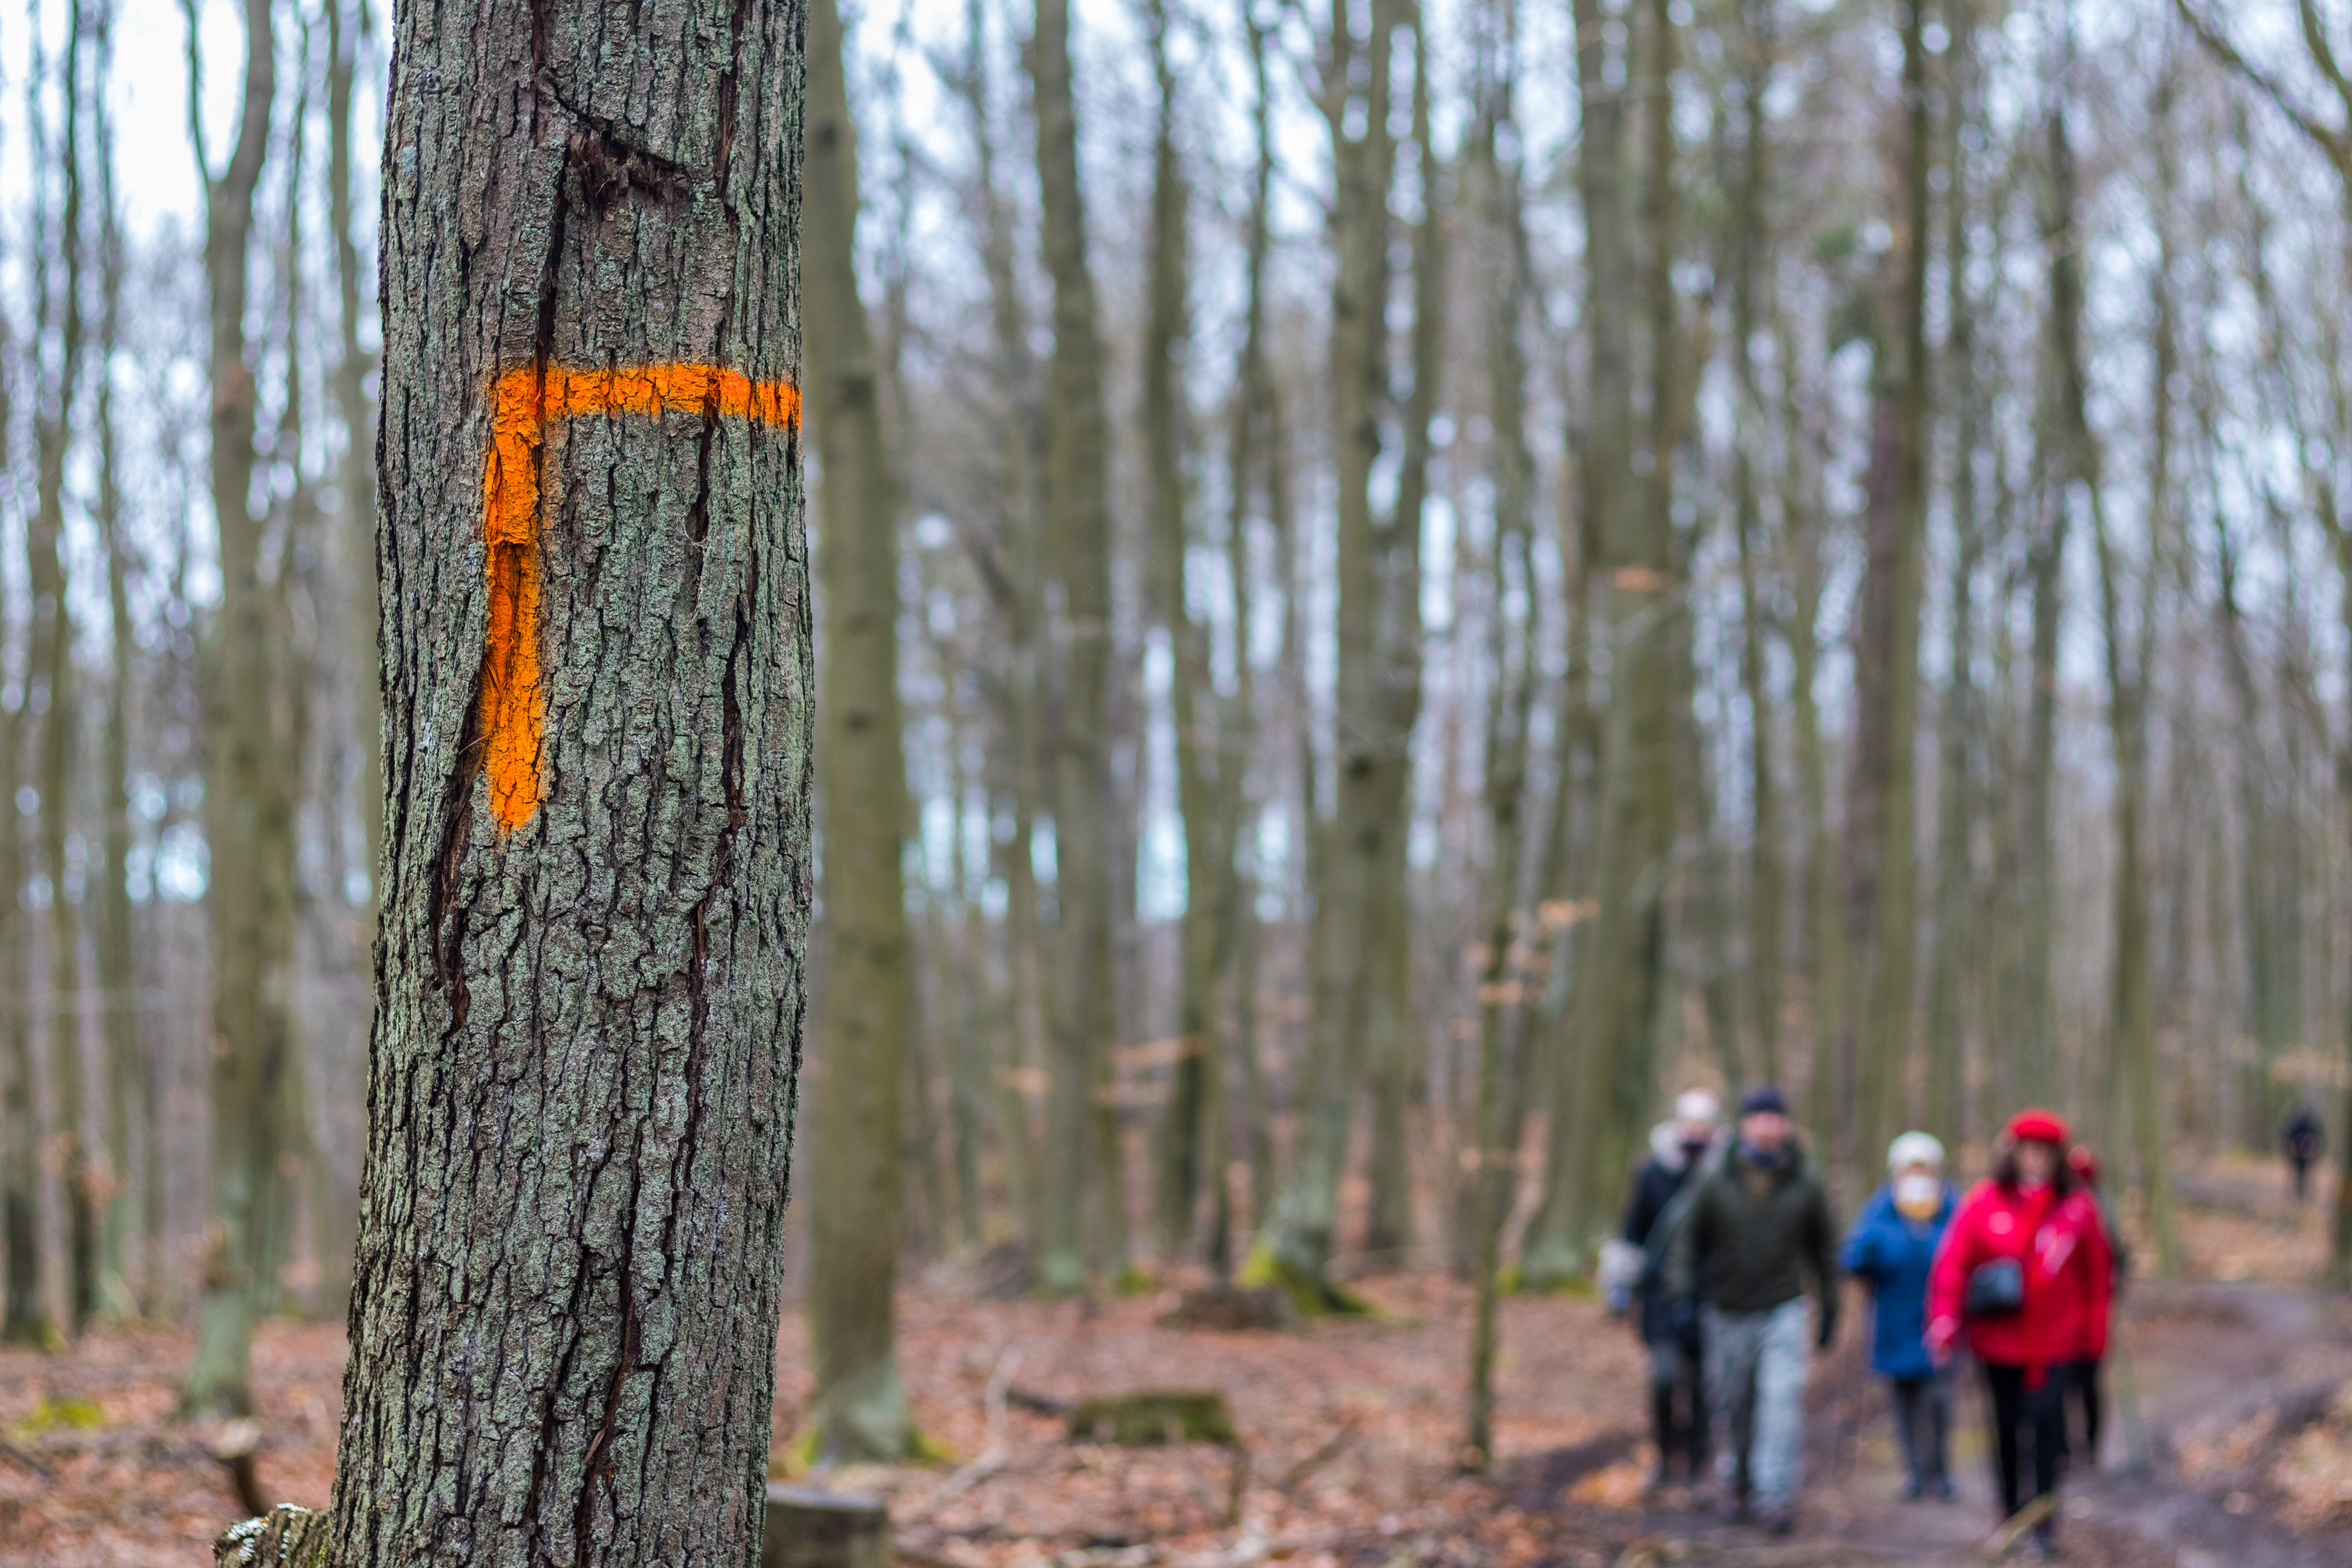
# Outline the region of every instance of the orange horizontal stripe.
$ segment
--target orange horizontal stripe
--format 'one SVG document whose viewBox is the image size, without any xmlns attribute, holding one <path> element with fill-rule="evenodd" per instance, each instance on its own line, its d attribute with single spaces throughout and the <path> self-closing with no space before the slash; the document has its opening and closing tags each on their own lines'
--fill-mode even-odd
<svg viewBox="0 0 2352 1568">
<path fill-rule="evenodd" d="M 800 393 L 788 382 L 754 382 L 742 373 L 709 365 L 676 363 L 611 369 L 530 366 L 507 370 L 493 384 L 492 438 L 485 465 L 484 534 L 488 549 L 489 610 L 481 676 L 484 757 L 493 814 L 505 830 L 520 826 L 536 814 L 545 716 L 539 646 L 539 450 L 551 421 L 614 414 L 647 416 L 698 411 L 706 419 L 740 418 L 793 428 L 800 421 Z"/>
</svg>

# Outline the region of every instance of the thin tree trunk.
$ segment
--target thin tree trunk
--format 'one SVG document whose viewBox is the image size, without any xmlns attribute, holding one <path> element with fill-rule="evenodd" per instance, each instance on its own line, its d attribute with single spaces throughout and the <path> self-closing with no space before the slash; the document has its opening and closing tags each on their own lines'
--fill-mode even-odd
<svg viewBox="0 0 2352 1568">
<path fill-rule="evenodd" d="M 353 19 L 344 16 L 344 0 L 327 0 L 329 215 L 336 272 L 340 351 L 330 384 L 344 438 L 334 478 L 340 506 L 337 542 L 348 593 L 347 658 L 352 700 L 353 803 L 363 832 L 367 893 L 355 920 L 363 973 L 372 966 L 382 885 L 384 799 L 381 754 L 382 700 L 379 647 L 379 583 L 375 550 L 375 405 L 366 388 L 377 357 L 362 346 L 362 277 L 353 190 L 352 151 L 359 49 L 368 12 L 362 5 Z M 321 1315 L 339 1319 L 348 1314 L 358 1185 L 322 1163 L 317 1187 L 324 1200 L 317 1231 L 321 1275 L 319 1293 Z"/>
<path fill-rule="evenodd" d="M 48 1333 L 41 1292 L 38 1247 L 39 1126 L 30 1031 L 31 1013 L 21 1002 L 32 993 L 21 896 L 26 882 L 25 830 L 21 814 L 0 809 L 0 979 L 12 992 L 12 1003 L 0 1005 L 0 1248 L 5 1250 L 5 1279 L 0 1279 L 0 1338 L 12 1344 L 40 1344 Z M 0 710 L 0 799 L 13 804 L 18 787 L 28 705 L 20 700 L 14 709 Z M 0 468 L 12 465 L 13 407 L 8 377 L 0 377 Z M 10 349 L 6 312 L 0 312 L 0 351 Z"/>
<path fill-rule="evenodd" d="M 1733 262 L 1733 353 L 1738 397 L 1734 463 L 1735 527 L 1741 598 L 1740 677 L 1748 711 L 1750 823 L 1748 889 L 1749 992 L 1757 1042 L 1757 1068 L 1763 1081 L 1780 1082 L 1780 1034 L 1784 954 L 1783 921 L 1785 899 L 1773 707 L 1768 689 L 1765 572 L 1770 546 L 1763 538 L 1757 458 L 1769 435 L 1753 347 L 1760 326 L 1758 290 L 1768 240 L 1770 165 L 1764 101 L 1777 39 L 1777 0 L 1741 0 L 1739 17 L 1743 155 L 1732 196 L 1737 231 Z"/>
<path fill-rule="evenodd" d="M 289 976 L 290 880 L 265 859 L 290 807 L 273 704 L 278 653 L 270 595 L 260 575 L 263 522 L 249 510 L 257 405 L 245 324 L 255 194 L 268 147 L 275 82 L 274 17 L 269 0 L 246 0 L 244 87 L 236 145 L 221 175 L 206 173 L 205 271 L 209 298 L 210 490 L 218 532 L 222 593 L 205 684 L 209 758 L 205 798 L 214 971 L 209 1235 L 196 1354 L 181 1393 L 184 1409 L 250 1410 L 247 1366 L 256 1315 L 271 1304 L 268 1264 L 281 1149 L 284 1078 L 291 1045 L 286 994 Z"/>
<path fill-rule="evenodd" d="M 1038 627 L 1041 619 L 1043 421 L 1016 268 L 1015 236 L 1011 205 L 999 186 L 985 10 L 981 0 L 968 0 L 967 61 L 957 85 L 970 115 L 981 216 L 980 249 L 989 291 L 995 380 L 1004 392 L 1000 428 L 1009 571 L 983 551 L 983 574 L 1008 623 L 1003 672 L 1004 782 L 1013 831 L 1001 856 L 1009 904 L 1004 931 L 1008 1026 L 1004 1062 L 995 1069 L 993 1101 L 1005 1182 L 1018 1235 L 1034 1245 L 1041 1236 L 1041 1191 L 1024 1086 L 1045 1050 L 1051 968 L 1041 926 L 1034 830 L 1041 812 Z"/>
<path fill-rule="evenodd" d="M 1586 247 L 1585 319 L 1589 323 L 1588 419 L 1579 454 L 1584 554 L 1605 579 L 1624 563 L 1627 537 L 1635 531 L 1630 510 L 1633 432 L 1631 324 L 1633 281 L 1626 191 L 1628 93 L 1633 66 L 1630 49 L 1608 43 L 1602 0 L 1572 0 L 1580 132 L 1577 175 Z M 1599 921 L 1581 935 L 1563 931 L 1558 942 L 1570 961 L 1568 995 L 1553 1026 L 1545 1175 L 1542 1200 L 1521 1244 L 1521 1276 L 1530 1288 L 1544 1289 L 1566 1283 L 1581 1273 L 1582 1251 L 1574 1208 L 1583 1153 L 1579 1136 L 1588 1111 L 1583 1058 L 1596 1051 L 1597 1039 L 1585 1026 L 1585 995 L 1606 983 L 1598 958 Z M 1612 585 L 1608 610 L 1595 618 L 1592 639 L 1615 639 L 1615 590 Z M 1597 858 L 1605 859 L 1613 822 L 1605 825 L 1596 799 L 1591 833 L 1598 840 Z M 1608 739 L 1603 733 L 1593 747 L 1596 774 L 1604 769 Z M 1570 826 L 1569 813 L 1555 811 L 1556 833 Z M 1612 63 L 1623 68 L 1616 82 L 1608 79 Z"/>
<path fill-rule="evenodd" d="M 1487 398 L 1493 435 L 1489 460 L 1495 503 L 1487 613 L 1492 678 L 1483 770 L 1490 850 L 1480 934 L 1484 953 L 1477 981 L 1479 1038 L 1472 1125 L 1475 1304 L 1463 1468 L 1484 1469 L 1492 1462 L 1501 1235 L 1517 1184 L 1517 1142 L 1503 1135 L 1517 1120 L 1502 1112 L 1504 1101 L 1519 1098 L 1507 1047 L 1525 999 L 1520 887 L 1525 837 L 1524 808 L 1534 696 L 1540 678 L 1534 549 L 1535 463 L 1526 437 L 1526 356 L 1521 335 L 1528 292 L 1519 161 L 1501 149 L 1506 128 L 1516 149 L 1516 6 L 1506 0 L 1496 6 L 1500 57 L 1470 153 L 1487 196 L 1486 274 Z M 1426 147 L 1427 99 L 1416 54 L 1416 121 Z M 1526 603 L 1515 627 L 1507 624 L 1507 608 L 1516 589 Z"/>
<path fill-rule="evenodd" d="M 901 1088 L 908 1053 L 913 970 L 901 879 L 901 850 L 908 819 L 897 672 L 898 601 L 896 496 L 879 401 L 879 364 L 856 273 L 856 228 L 860 205 L 856 135 L 846 93 L 844 31 L 835 0 L 808 0 L 803 276 L 811 432 L 823 465 L 818 552 L 826 607 L 819 711 L 827 973 L 818 1016 L 817 1137 L 812 1182 L 809 1322 L 815 1384 L 811 1416 L 820 1459 L 898 1461 L 909 1456 L 913 1434 L 896 1363 L 893 1307 L 900 1216 Z"/>
<path fill-rule="evenodd" d="M 1444 170 L 1432 134 L 1426 32 L 1423 8 L 1416 0 L 1402 18 L 1412 29 L 1415 68 L 1411 97 L 1412 133 L 1421 181 L 1422 214 L 1412 229 L 1412 323 L 1408 342 L 1412 385 L 1402 414 L 1403 437 L 1394 504 L 1380 533 L 1377 710 L 1382 755 L 1379 776 L 1379 848 L 1372 883 L 1369 1015 L 1372 1079 L 1370 1215 L 1365 1246 L 1391 1256 L 1410 1244 L 1412 1231 L 1409 1110 L 1420 1072 L 1420 1030 L 1412 991 L 1411 880 L 1407 846 L 1412 815 L 1412 738 L 1423 700 L 1420 544 L 1444 346 L 1447 251 L 1443 213 L 1447 198 Z"/>
<path fill-rule="evenodd" d="M 63 72 L 62 209 L 55 237 L 64 278 L 52 318 L 46 254 L 37 268 L 42 325 L 57 322 L 60 352 L 53 372 L 46 374 L 35 416 L 37 468 L 36 510 L 26 536 L 33 617 L 28 659 L 33 710 L 40 714 L 39 826 L 41 864 L 49 880 L 47 1009 L 49 1073 L 55 1124 L 52 1144 L 65 1215 L 67 1330 L 77 1335 L 97 1310 L 98 1215 L 85 1131 L 85 1077 L 80 1043 L 80 944 L 75 901 L 68 898 L 66 849 L 73 811 L 80 727 L 68 581 L 63 556 L 65 466 L 74 435 L 74 412 L 80 385 L 86 326 L 82 298 L 84 257 L 81 180 L 81 15 L 79 0 L 68 0 Z"/>
<path fill-rule="evenodd" d="M 1402 828 L 1391 807 L 1393 775 L 1404 768 L 1381 689 L 1398 679 L 1388 661 L 1402 655 L 1381 617 L 1405 552 L 1417 547 L 1419 520 L 1399 531 L 1412 479 L 1408 457 L 1391 527 L 1375 518 L 1370 480 L 1381 448 L 1380 410 L 1385 395 L 1391 187 L 1396 146 L 1389 130 L 1395 32 L 1408 19 L 1406 0 L 1334 0 L 1325 34 L 1318 101 L 1331 142 L 1335 186 L 1329 226 L 1335 264 L 1328 358 L 1337 510 L 1337 617 L 1332 816 L 1313 829 L 1325 842 L 1310 858 L 1313 905 L 1310 1009 L 1297 1136 L 1277 1214 L 1271 1261 L 1310 1306 L 1338 1303 L 1327 1281 L 1361 1060 L 1374 1015 L 1372 952 L 1389 835 Z M 1355 26 L 1360 9 L 1369 11 L 1370 26 L 1360 60 Z"/>
<path fill-rule="evenodd" d="M 131 1196 L 132 1123 L 145 1091 L 133 911 L 126 875 L 132 837 L 128 783 L 136 649 L 129 602 L 130 546 L 122 528 L 121 459 L 110 374 L 96 377 L 94 420 L 99 444 L 96 523 L 107 561 L 110 678 L 101 759 L 103 776 L 102 879 L 97 890 L 96 950 L 107 1084 L 105 1113 L 105 1196 L 101 1218 L 100 1287 L 106 1310 L 116 1317 L 152 1314 L 158 1281 L 146 1278 L 132 1290 L 131 1254 L 136 1211 Z M 111 365 L 118 344 L 124 256 L 112 179 L 113 139 L 103 90 L 95 98 L 103 183 L 101 365 Z"/>
<path fill-rule="evenodd" d="M 1848 818 L 1851 941 L 1864 964 L 1864 1007 L 1853 1016 L 1856 1096 L 1843 1158 L 1866 1172 L 1907 1117 L 1906 1089 L 1911 1053 L 1916 973 L 1916 770 L 1919 632 L 1925 555 L 1928 379 L 1926 327 L 1931 150 L 1923 5 L 1898 6 L 1903 53 L 1898 244 L 1888 261 L 1896 337 L 1877 345 L 1867 524 L 1868 560 L 1856 653 L 1857 728 L 1853 795 Z"/>
<path fill-rule="evenodd" d="M 1651 360 L 1649 423 L 1644 445 L 1634 452 L 1637 503 L 1616 514 L 1622 531 L 1607 540 L 1609 626 L 1614 660 L 1601 765 L 1599 914 L 1583 972 L 1579 1027 L 1584 1038 L 1583 1094 L 1586 1117 L 1565 1240 L 1577 1272 L 1613 1213 L 1620 1184 L 1630 1169 L 1652 1090 L 1655 1029 L 1665 983 L 1665 888 L 1675 832 L 1676 640 L 1688 633 L 1675 622 L 1690 613 L 1675 569 L 1674 479 L 1686 401 L 1681 380 L 1679 310 L 1672 272 L 1678 239 L 1672 82 L 1678 67 L 1676 25 L 1669 0 L 1654 0 L 1649 8 L 1642 67 L 1647 149 L 1639 216 L 1647 253 L 1643 306 Z"/>
<path fill-rule="evenodd" d="M 337 1482 L 322 1560 L 348 1568 L 410 1562 L 421 1546 L 474 1564 L 753 1564 L 759 1550 L 810 890 L 812 656 L 797 436 L 802 13 L 787 0 L 752 0 L 731 25 L 612 30 L 593 6 L 499 0 L 456 35 L 415 8 L 398 12 L 384 163 L 385 417 L 379 558 L 385 565 L 387 865 L 369 1097 L 371 1121 Z"/>
<path fill-rule="evenodd" d="M 1927 1016 L 1927 1081 L 1925 1127 L 1952 1148 L 1959 1146 L 1965 1091 L 1963 984 L 1975 940 L 1971 927 L 1975 787 L 1971 759 L 1978 738 L 1974 584 L 1984 549 L 1975 471 L 1980 447 L 1980 405 L 1975 362 L 1975 302 L 1968 279 L 1970 259 L 1967 129 L 1980 116 L 1974 58 L 1974 13 L 1971 0 L 1959 0 L 1946 12 L 1952 37 L 1948 49 L 1947 227 L 1948 397 L 1955 415 L 1951 503 L 1956 546 L 1948 585 L 1952 630 L 1950 669 L 1940 716 L 1933 929 Z"/>
<path fill-rule="evenodd" d="M 1043 220 L 1042 253 L 1053 287 L 1054 344 L 1046 401 L 1048 537 L 1064 605 L 1055 638 L 1064 657 L 1063 701 L 1055 749 L 1055 850 L 1060 985 L 1048 1101 L 1039 1282 L 1050 1293 L 1073 1294 L 1086 1286 L 1085 1203 L 1090 1190 L 1124 1264 L 1124 1200 L 1116 1168 L 1097 1168 L 1107 1152 L 1091 1100 L 1117 1030 L 1111 899 L 1108 699 L 1111 526 L 1108 490 L 1108 426 L 1100 338 L 1080 192 L 1068 0 L 1040 0 L 1030 49 Z"/>
<path fill-rule="evenodd" d="M 2116 948 L 2111 976 L 2110 1084 L 2116 1105 L 2128 1110 L 2144 1218 L 2157 1241 L 2160 1271 L 2177 1273 L 2181 1258 L 2173 1220 L 2168 1142 L 2173 1132 L 2164 1113 L 2155 1030 L 2150 912 L 2143 842 L 2148 770 L 2147 708 L 2164 552 L 2170 549 L 2172 380 L 2179 363 L 2172 293 L 2171 200 L 2177 183 L 2171 118 L 2176 68 L 2168 61 L 2150 110 L 2157 164 L 2157 258 L 2151 301 L 2153 321 L 2149 501 L 2141 590 L 2131 625 L 2125 624 L 2121 574 L 2102 499 L 2102 461 L 2084 405 L 2080 318 L 2055 321 L 2072 472 L 2089 495 L 2098 566 L 2116 781 Z M 2120 1128 L 2109 1128 L 2108 1142 L 2119 1144 Z"/>
<path fill-rule="evenodd" d="M 1177 140 L 1176 76 L 1168 47 L 1169 13 L 1157 0 L 1145 12 L 1159 106 L 1153 144 L 1142 393 L 1143 445 L 1151 517 L 1150 566 L 1156 614 L 1170 641 L 1178 805 L 1184 830 L 1187 898 L 1179 932 L 1178 1056 L 1171 1068 L 1170 1102 L 1160 1129 L 1155 1216 L 1160 1250 L 1171 1258 L 1192 1243 L 1204 1184 L 1220 1178 L 1217 1112 L 1224 1055 L 1217 994 L 1233 859 L 1224 795 L 1245 759 L 1227 749 L 1211 681 L 1207 632 L 1191 609 L 1188 574 L 1191 538 L 1185 464 L 1190 435 L 1179 347 L 1189 341 L 1189 184 L 1183 176 Z M 1240 425 L 1245 432 L 1251 412 L 1248 381 L 1255 342 L 1245 340 Z M 1248 474 L 1236 470 L 1236 494 L 1247 495 Z"/>
</svg>

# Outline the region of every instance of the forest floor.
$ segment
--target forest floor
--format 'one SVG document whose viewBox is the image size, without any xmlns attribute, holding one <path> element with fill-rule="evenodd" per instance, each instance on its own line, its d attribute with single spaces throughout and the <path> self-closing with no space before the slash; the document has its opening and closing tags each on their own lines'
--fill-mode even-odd
<svg viewBox="0 0 2352 1568">
<path fill-rule="evenodd" d="M 917 1420 L 948 1461 L 934 1467 L 863 1468 L 803 1479 L 889 1499 L 904 1563 L 935 1568 L 1429 1568 L 1969 1563 L 1993 1523 L 1977 1390 L 1963 1393 L 1955 1459 L 1962 1501 L 1903 1504 L 1881 1393 L 1862 1366 L 1858 1312 L 1835 1352 L 1815 1363 L 1809 1425 L 1809 1478 L 1795 1537 L 1776 1540 L 1698 1512 L 1678 1489 L 1644 1500 L 1643 1356 L 1629 1330 L 1579 1299 L 1521 1299 L 1504 1303 L 1496 1466 L 1483 1479 L 1457 1474 L 1469 1293 L 1438 1274 L 1361 1280 L 1377 1318 L 1322 1321 L 1305 1331 L 1209 1332 L 1162 1326 L 1173 1292 L 1085 1304 L 991 1300 L 977 1269 L 940 1266 L 914 1281 L 901 1300 L 902 1371 Z M 2265 1165 L 2203 1165 L 2180 1182 L 2187 1279 L 2137 1284 L 2125 1298 L 2105 1450 L 2097 1473 L 2069 1481 L 2062 1532 L 2065 1562 L 2245 1568 L 2352 1565 L 2352 1302 L 2305 1289 L 2325 1252 L 2322 1208 L 2292 1206 Z M 167 1419 L 192 1340 L 178 1331 L 112 1331 L 89 1335 L 68 1354 L 0 1351 L 0 1567 L 207 1563 L 209 1540 L 243 1511 L 205 1432 Z M 262 1489 L 274 1500 L 321 1504 L 331 1485 L 343 1346 L 337 1325 L 271 1322 L 256 1348 Z M 1145 1387 L 1223 1390 L 1248 1458 L 1203 1444 L 1131 1449 L 1068 1442 L 1065 1421 L 1039 1406 Z M 803 1324 L 793 1311 L 782 1329 L 776 1453 L 792 1454 L 809 1392 Z"/>
</svg>

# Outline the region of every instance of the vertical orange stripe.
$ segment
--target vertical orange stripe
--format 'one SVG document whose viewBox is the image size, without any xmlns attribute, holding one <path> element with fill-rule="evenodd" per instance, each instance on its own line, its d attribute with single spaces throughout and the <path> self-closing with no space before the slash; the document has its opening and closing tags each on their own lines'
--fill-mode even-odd
<svg viewBox="0 0 2352 1568">
<path fill-rule="evenodd" d="M 488 552 L 488 616 L 481 674 L 484 759 L 491 810 L 503 830 L 520 826 L 535 814 L 539 797 L 545 703 L 540 656 L 539 457 L 545 429 L 552 421 L 605 414 L 659 415 L 669 412 L 700 412 L 706 419 L 727 417 L 788 426 L 798 426 L 801 395 L 790 382 L 753 383 L 741 373 L 699 364 L 664 364 L 624 369 L 519 368 L 501 374 L 493 384 L 492 437 L 485 466 L 484 531 Z"/>
</svg>

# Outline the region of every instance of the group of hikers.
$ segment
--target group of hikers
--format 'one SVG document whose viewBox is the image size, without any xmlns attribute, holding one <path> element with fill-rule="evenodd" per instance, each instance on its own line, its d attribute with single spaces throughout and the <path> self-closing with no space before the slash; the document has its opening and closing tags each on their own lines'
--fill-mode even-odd
<svg viewBox="0 0 2352 1568">
<path fill-rule="evenodd" d="M 2002 1519 L 2010 1521 L 2044 1497 L 2023 1547 L 2039 1555 L 2053 1550 L 2058 1481 L 2070 1456 L 2070 1407 L 2081 1406 L 2084 1459 L 2095 1460 L 2101 1424 L 2101 1368 L 2123 1254 L 2097 1195 L 2098 1164 L 2054 1112 L 2021 1110 L 2000 1134 L 1994 1173 L 1962 1195 L 1947 1177 L 1945 1147 L 1927 1132 L 1904 1132 L 1886 1150 L 1887 1176 L 1841 1239 L 1826 1188 L 1777 1088 L 1749 1090 L 1727 1131 L 1712 1091 L 1689 1089 L 1652 1133 L 1650 1157 L 1637 1173 L 1620 1234 L 1603 1252 L 1602 1280 L 1613 1309 L 1635 1313 L 1650 1358 L 1652 1414 L 1658 1453 L 1652 1488 L 1666 1487 L 1679 1458 L 1689 1483 L 1721 1512 L 1789 1533 L 1802 1478 L 1804 1398 L 1810 1352 L 1834 1342 L 1845 1276 L 1859 1281 L 1872 1300 L 1871 1368 L 1888 1384 L 1909 1499 L 1954 1499 L 1948 1460 L 1957 1371 L 1965 1357 L 1979 1365 L 1989 1396 Z"/>
</svg>

